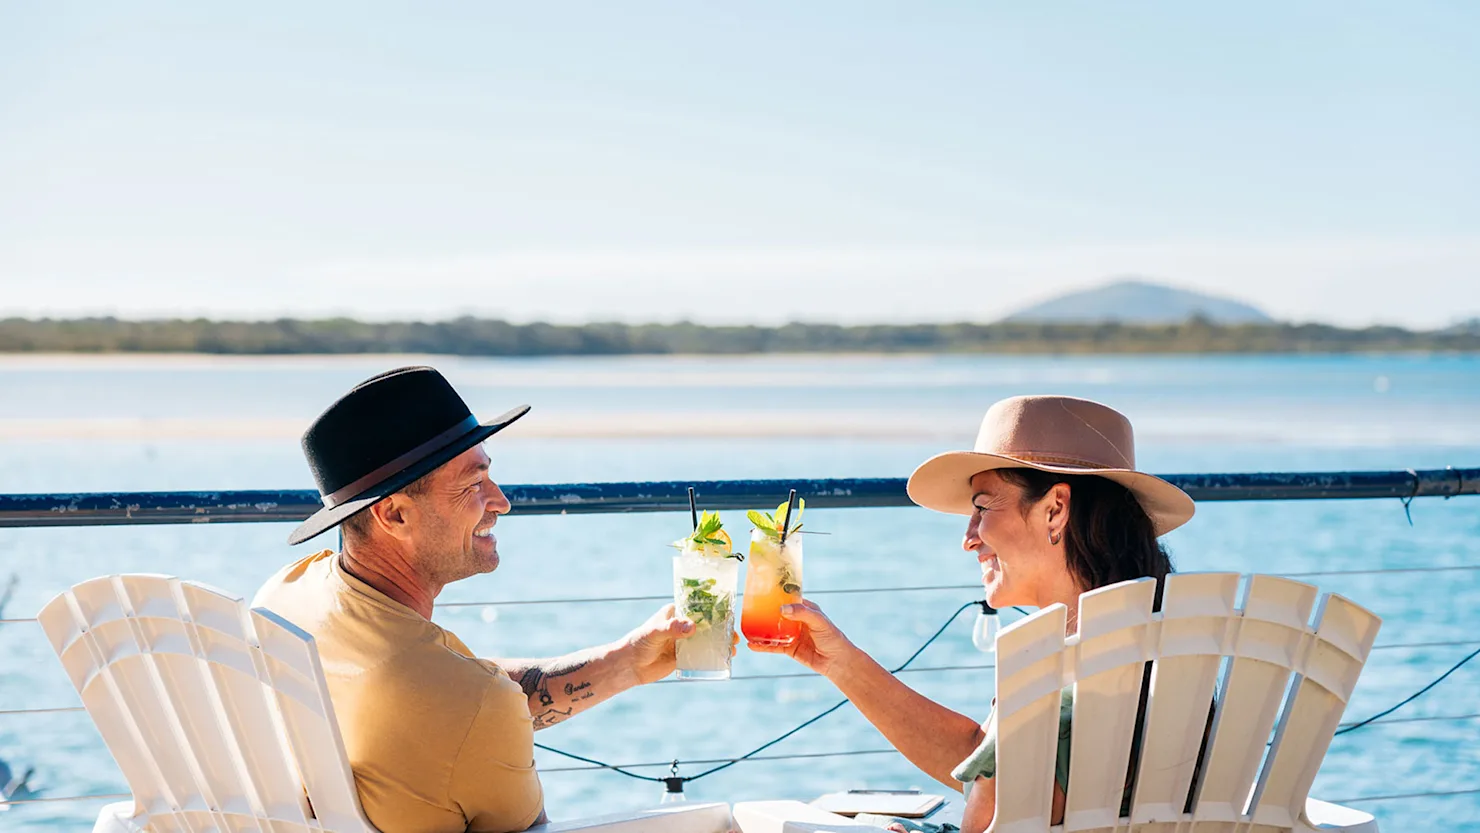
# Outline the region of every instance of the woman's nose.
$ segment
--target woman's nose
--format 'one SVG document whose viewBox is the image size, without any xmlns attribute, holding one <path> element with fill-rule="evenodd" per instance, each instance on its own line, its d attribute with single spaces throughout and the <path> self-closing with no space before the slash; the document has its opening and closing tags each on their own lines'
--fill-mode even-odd
<svg viewBox="0 0 1480 833">
<path fill-rule="evenodd" d="M 963 539 L 963 543 L 962 547 L 964 551 L 974 551 L 981 546 L 982 542 L 977 532 L 976 518 L 973 516 L 971 523 L 968 526 Z"/>
</svg>

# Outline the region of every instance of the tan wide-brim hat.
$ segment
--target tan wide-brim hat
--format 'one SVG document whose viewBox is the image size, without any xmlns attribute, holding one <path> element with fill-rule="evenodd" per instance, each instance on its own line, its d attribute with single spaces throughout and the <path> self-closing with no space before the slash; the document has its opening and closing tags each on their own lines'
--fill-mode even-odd
<svg viewBox="0 0 1480 833">
<path fill-rule="evenodd" d="M 1133 493 L 1150 518 L 1158 537 L 1186 523 L 1195 513 L 1194 502 L 1184 491 L 1163 479 L 1136 470 L 1133 430 L 1129 420 L 1116 410 L 1093 401 L 1063 396 L 1019 396 L 999 401 L 986 411 L 973 450 L 946 452 L 924 462 L 912 473 L 906 490 L 913 501 L 924 507 L 951 514 L 969 515 L 973 514 L 971 478 L 980 472 L 1006 468 L 1029 468 L 1056 473 L 1099 476 L 1123 485 Z"/>
</svg>

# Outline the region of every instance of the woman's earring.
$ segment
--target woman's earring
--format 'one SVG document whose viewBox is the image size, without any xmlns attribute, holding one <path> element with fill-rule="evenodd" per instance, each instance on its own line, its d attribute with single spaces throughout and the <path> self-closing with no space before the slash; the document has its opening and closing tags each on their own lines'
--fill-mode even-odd
<svg viewBox="0 0 1480 833">
<path fill-rule="evenodd" d="M 1051 533 L 1049 538 L 1051 545 L 1058 545 L 1062 539 L 1062 533 L 1055 535 Z"/>
</svg>

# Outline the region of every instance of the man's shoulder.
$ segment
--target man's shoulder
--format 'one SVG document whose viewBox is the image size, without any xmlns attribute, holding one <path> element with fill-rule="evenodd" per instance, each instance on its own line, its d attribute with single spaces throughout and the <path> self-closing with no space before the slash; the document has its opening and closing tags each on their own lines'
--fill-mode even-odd
<svg viewBox="0 0 1480 833">
<path fill-rule="evenodd" d="M 419 616 L 364 593 L 336 577 L 333 552 L 325 550 L 283 567 L 259 589 L 253 604 L 273 611 L 312 635 L 332 691 L 391 714 L 435 714 L 444 719 L 470 721 L 490 704 L 501 703 L 513 709 L 526 701 L 522 691 L 494 661 L 474 657 L 456 635 Z"/>
<path fill-rule="evenodd" d="M 279 602 L 286 590 L 299 587 L 306 583 L 322 583 L 327 581 L 330 571 L 331 559 L 334 555 L 333 550 L 322 550 L 300 559 L 285 566 L 272 575 L 257 592 L 252 601 L 252 607 L 264 607 L 275 612 L 282 612 L 274 609 L 274 602 Z"/>
</svg>

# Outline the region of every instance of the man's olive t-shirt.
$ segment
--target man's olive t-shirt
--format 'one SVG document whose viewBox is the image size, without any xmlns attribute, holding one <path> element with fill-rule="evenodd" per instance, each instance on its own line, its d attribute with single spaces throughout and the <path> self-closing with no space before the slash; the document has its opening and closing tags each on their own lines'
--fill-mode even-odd
<svg viewBox="0 0 1480 833">
<path fill-rule="evenodd" d="M 362 805 L 370 821 L 384 833 L 461 833 L 505 833 L 527 829 L 542 813 L 543 797 L 533 758 L 533 725 L 524 693 L 494 661 L 476 658 L 456 636 L 342 570 L 337 554 L 326 550 L 289 565 L 268 581 L 255 597 L 254 604 L 271 610 L 314 636 Z"/>
</svg>

